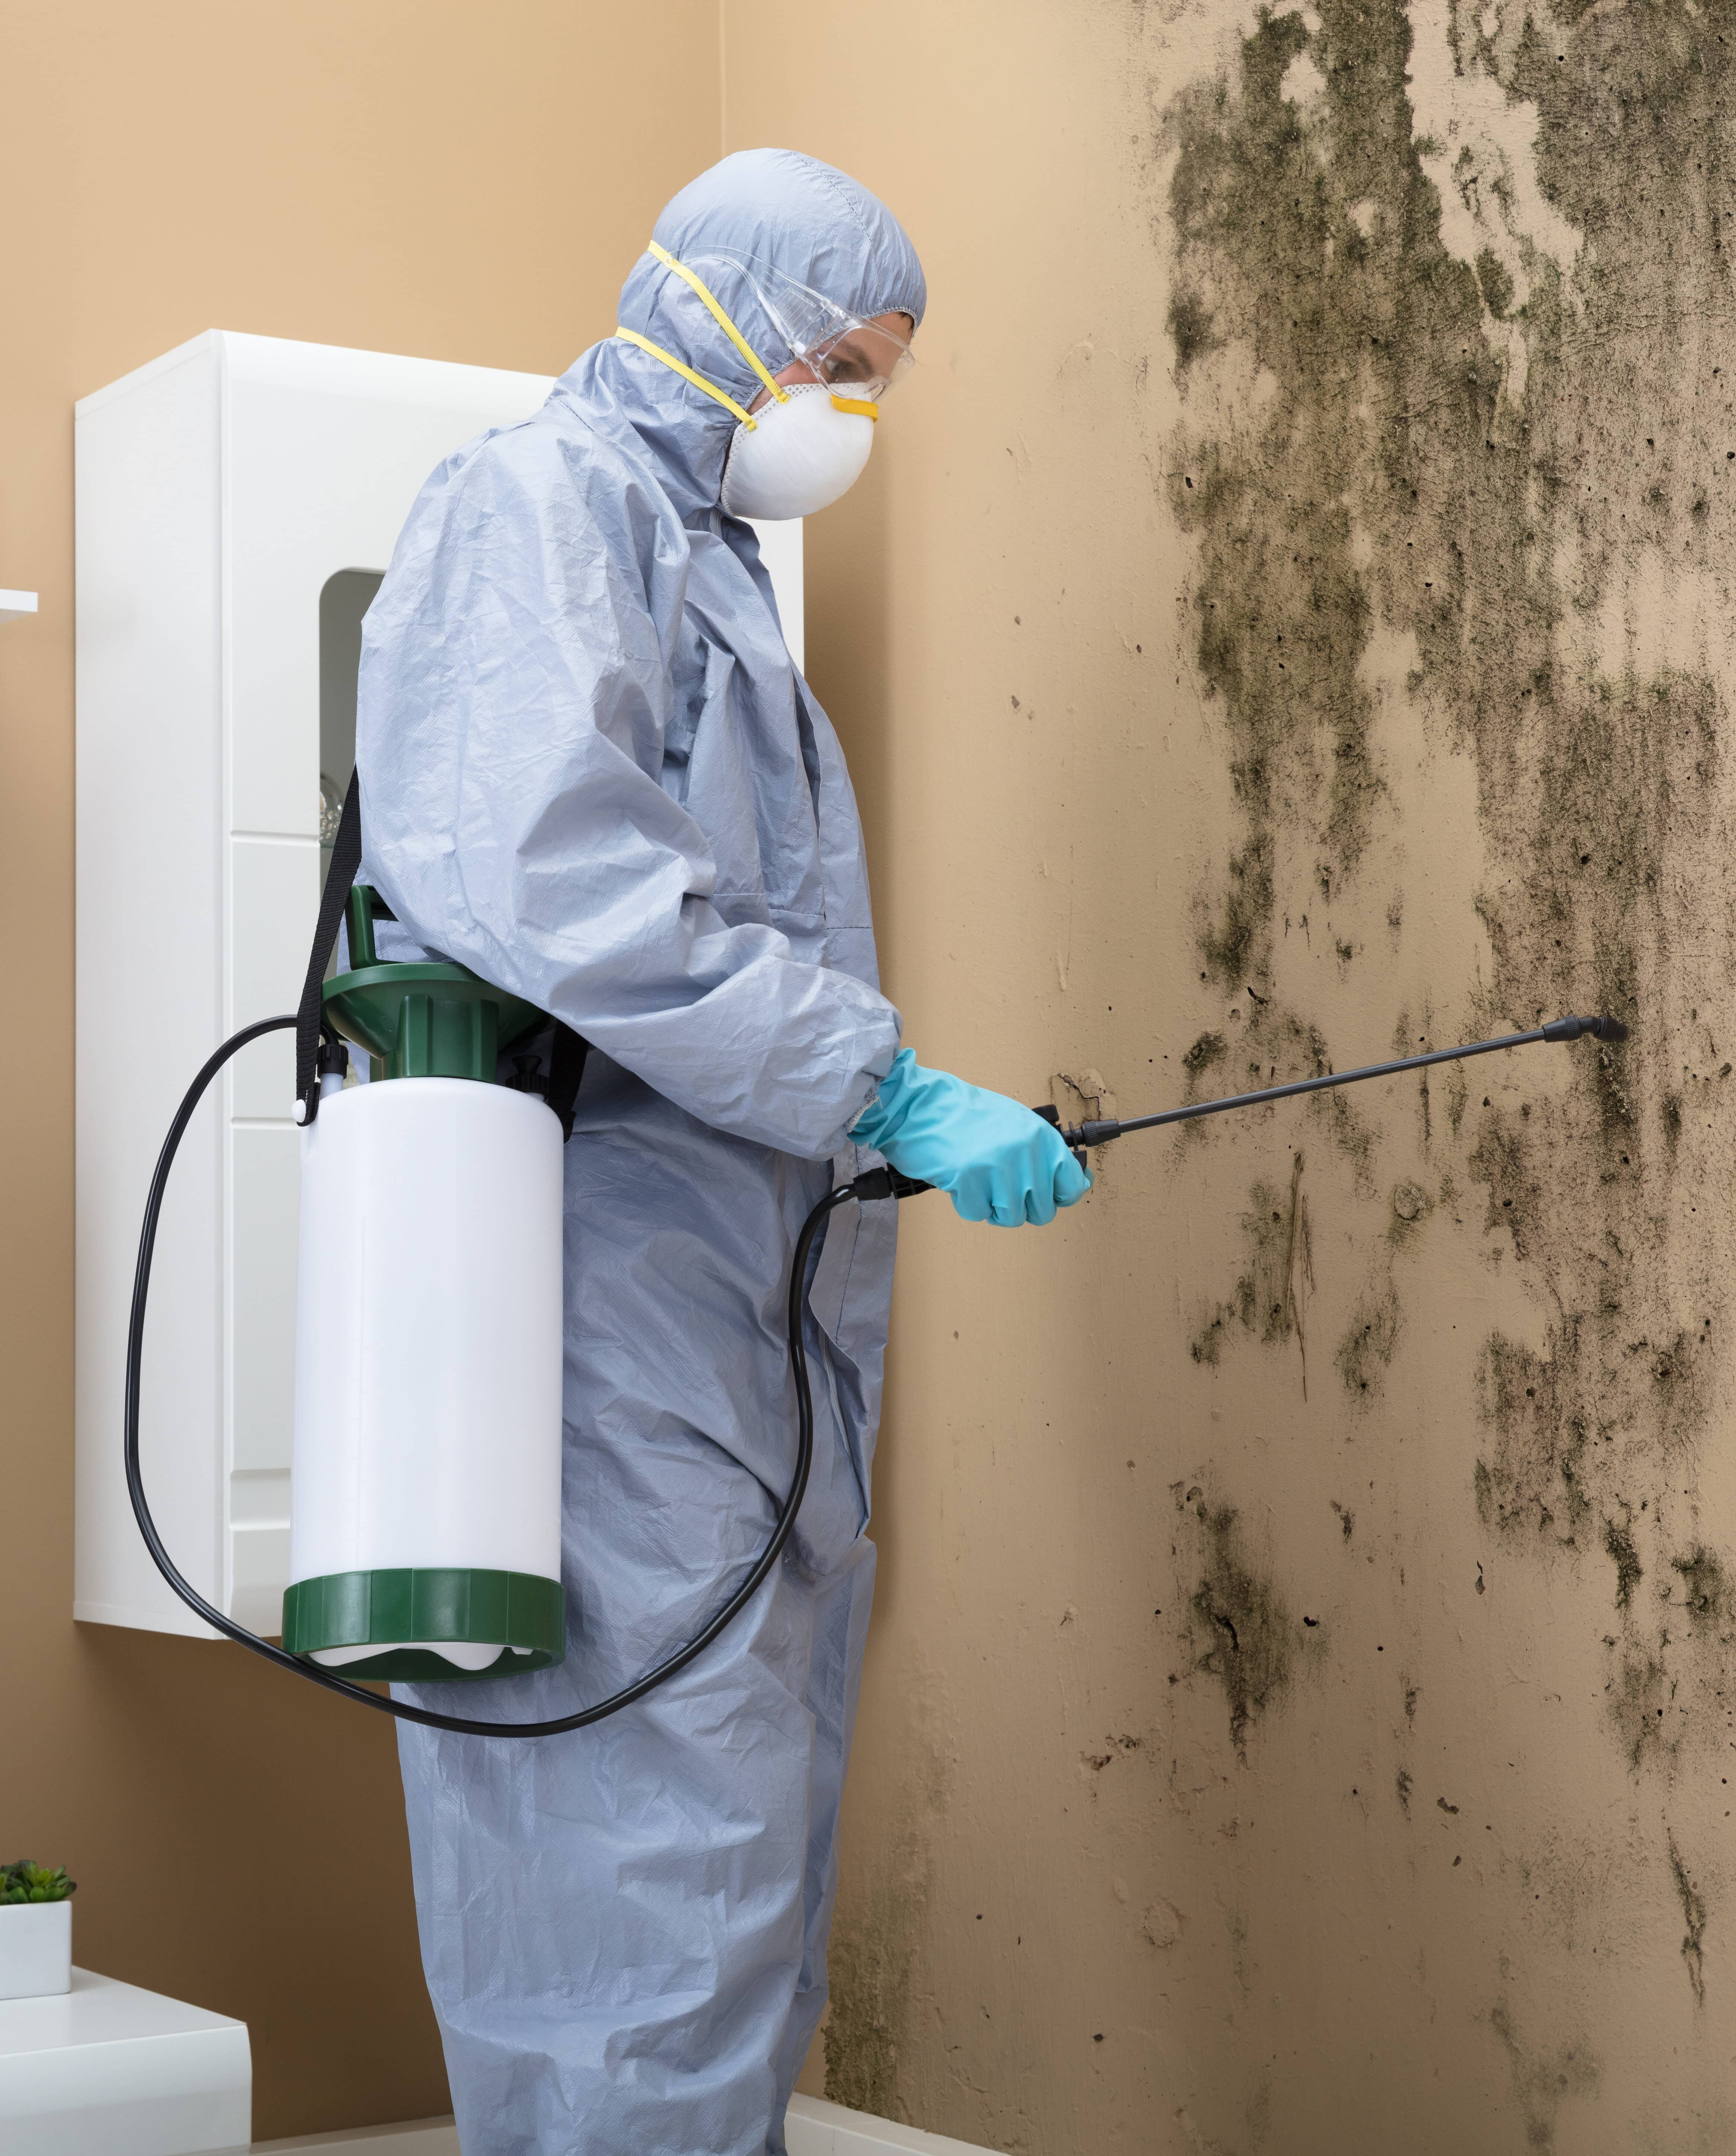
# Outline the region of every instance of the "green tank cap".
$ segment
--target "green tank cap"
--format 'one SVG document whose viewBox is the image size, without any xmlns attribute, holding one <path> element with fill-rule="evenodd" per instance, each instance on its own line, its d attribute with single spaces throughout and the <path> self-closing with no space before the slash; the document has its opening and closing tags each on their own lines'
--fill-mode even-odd
<svg viewBox="0 0 1736 2156">
<path fill-rule="evenodd" d="M 373 932 L 374 894 L 371 887 L 357 884 L 351 892 L 347 921 L 352 968 L 325 983 L 321 1007 L 339 1033 L 383 1064 L 384 1078 L 440 1076 L 494 1082 L 499 1053 L 547 1021 L 538 1008 L 489 984 L 463 967 L 449 962 L 382 963 L 376 955 Z"/>
</svg>

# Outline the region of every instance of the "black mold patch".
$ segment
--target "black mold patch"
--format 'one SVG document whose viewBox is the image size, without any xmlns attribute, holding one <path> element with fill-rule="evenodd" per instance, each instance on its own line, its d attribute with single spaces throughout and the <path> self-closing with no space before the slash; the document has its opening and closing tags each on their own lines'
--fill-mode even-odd
<svg viewBox="0 0 1736 2156">
<path fill-rule="evenodd" d="M 1281 1346 L 1296 1338 L 1304 1394 L 1307 1383 L 1306 1300 L 1314 1284 L 1311 1235 L 1302 1180 L 1303 1155 L 1294 1155 L 1289 1186 L 1281 1191 L 1261 1181 L 1254 1184 L 1240 1224 L 1245 1252 L 1244 1266 L 1229 1299 L 1213 1308 L 1196 1331 L 1189 1347 L 1194 1362 L 1216 1366 L 1227 1343 L 1239 1336 L 1256 1337 L 1267 1344 Z"/>
<path fill-rule="evenodd" d="M 1672 1568 L 1679 1578 L 1678 1599 L 1686 1606 L 1691 1625 L 1698 1631 L 1728 1635 L 1732 1628 L 1733 1603 L 1731 1583 L 1723 1561 L 1713 1553 L 1697 1544 L 1687 1556 L 1672 1560 Z"/>
<path fill-rule="evenodd" d="M 1347 1390 L 1359 1406 L 1368 1406 L 1380 1392 L 1384 1373 L 1393 1358 L 1401 1328 L 1400 1303 L 1394 1287 L 1389 1281 L 1364 1296 L 1353 1314 L 1334 1358 L 1337 1369 Z"/>
<path fill-rule="evenodd" d="M 1200 1097 L 1195 1088 L 1204 1073 L 1223 1062 L 1228 1054 L 1228 1043 L 1221 1032 L 1209 1031 L 1199 1034 L 1182 1059 L 1182 1066 L 1187 1080 L 1189 1101 Z"/>
<path fill-rule="evenodd" d="M 1201 1572 L 1191 1598 L 1199 1670 L 1220 1684 L 1230 1710 L 1230 1735 L 1239 1758 L 1246 1764 L 1248 1736 L 1253 1726 L 1287 1688 L 1293 1676 L 1301 1630 L 1273 1584 L 1256 1573 L 1246 1558 L 1235 1511 L 1229 1507 L 1210 1507 L 1200 1500 L 1193 1507 L 1203 1546 Z"/>
<path fill-rule="evenodd" d="M 1494 1459 L 1480 1462 L 1476 1489 L 1479 1513 L 1484 1522 L 1519 1539 L 1543 1537 L 1554 1543 L 1577 1544 L 1592 1509 L 1587 1490 L 1587 1455 L 1592 1434 L 1580 1414 L 1562 1401 L 1558 1364 L 1497 1334 L 1487 1341 L 1479 1371 L 1478 1409 L 1482 1419 L 1497 1433 Z"/>
<path fill-rule="evenodd" d="M 1460 1134 L 1468 1101 L 1469 1089 L 1468 1076 L 1462 1065 L 1449 1066 L 1444 1084 L 1451 1132 L 1456 1139 Z"/>
<path fill-rule="evenodd" d="M 1660 1654 L 1643 1649 L 1621 1649 L 1614 1672 L 1605 1688 L 1611 1722 L 1633 1771 L 1657 1762 L 1672 1760 L 1678 1747 L 1680 1732 L 1674 1714 L 1675 1687 Z"/>
<path fill-rule="evenodd" d="M 1556 2148 L 1559 2113 L 1567 2097 L 1595 2096 L 1600 2081 L 1600 2068 L 1595 2053 L 1583 2039 L 1546 2051 L 1535 2051 L 1523 2042 L 1509 2005 L 1502 1999 L 1489 2010 L 1490 2026 L 1507 2056 L 1513 2095 L 1524 2118 L 1527 2148 L 1544 2153 Z"/>
<path fill-rule="evenodd" d="M 1167 325 L 1175 348 L 1178 373 L 1184 373 L 1197 356 L 1212 346 L 1212 313 L 1197 292 L 1181 292 L 1172 300 Z"/>
<path fill-rule="evenodd" d="M 1231 855 L 1220 908 L 1199 933 L 1199 953 L 1206 974 L 1232 990 L 1245 983 L 1250 972 L 1263 978 L 1267 972 L 1266 937 L 1273 898 L 1270 847 L 1256 843 Z"/>
<path fill-rule="evenodd" d="M 1617 1569 L 1614 1603 L 1618 1611 L 1630 1609 L 1634 1592 L 1644 1576 L 1631 1528 L 1611 1519 L 1605 1522 L 1604 1548 Z"/>
<path fill-rule="evenodd" d="M 1736 314 L 1723 198 L 1736 122 L 1736 41 L 1717 9 L 1600 8 L 1556 0 L 1554 32 L 1489 39 L 1466 8 L 1449 10 L 1457 59 L 1535 110 L 1538 197 L 1584 242 L 1566 272 L 1513 231 L 1514 207 L 1465 148 L 1450 180 L 1490 239 L 1469 263 L 1441 244 L 1441 203 L 1413 134 L 1410 19 L 1401 0 L 1316 0 L 1312 11 L 1261 15 L 1227 76 L 1187 90 L 1164 112 L 1160 145 L 1174 160 L 1165 233 L 1179 292 L 1210 295 L 1210 336 L 1184 315 L 1174 326 L 1185 422 L 1163 467 L 1197 561 L 1189 593 L 1197 670 L 1221 712 L 1240 832 L 1196 921 L 1200 968 L 1230 988 L 1261 989 L 1243 1042 L 1276 1075 L 1312 1029 L 1274 993 L 1280 862 L 1316 865 L 1314 951 L 1410 932 L 1358 870 L 1389 808 L 1364 665 L 1373 636 L 1414 643 L 1410 716 L 1474 762 L 1486 884 L 1478 907 L 1493 958 L 1471 1017 L 1506 1031 L 1568 1009 L 1606 1008 L 1636 1028 L 1626 1045 L 1581 1045 L 1543 1098 L 1523 1101 L 1518 1058 L 1446 1078 L 1425 1142 L 1453 1147 L 1452 1185 L 1481 1184 L 1482 1232 L 1551 1322 L 1539 1354 L 1491 1340 L 1480 1400 L 1492 1439 L 1475 1472 L 1474 1497 L 1494 1527 L 1537 1551 L 1595 1539 L 1616 1567 L 1628 1674 L 1613 1681 L 1613 1726 L 1636 1763 L 1668 1764 L 1684 1732 L 1647 1736 L 1638 1702 L 1662 1686 L 1672 1717 L 1719 1730 L 1735 1676 L 1718 1621 L 1682 1618 L 1669 1550 L 1646 1548 L 1641 1502 L 1688 1491 L 1711 1414 L 1730 1232 L 1720 1192 L 1736 1171 L 1722 1070 L 1730 1045 L 1690 1031 L 1689 1010 L 1736 1006 L 1736 946 L 1723 800 L 1730 716 L 1688 621 L 1736 617 L 1736 396 L 1707 326 Z M 1306 49 L 1320 78 L 1306 116 L 1282 93 L 1286 69 Z M 1641 1609 L 1632 1567 L 1677 1590 Z M 1369 1132 L 1323 1122 L 1348 1152 Z"/>
<path fill-rule="evenodd" d="M 1691 1879 L 1672 1834 L 1667 1843 L 1672 1876 L 1687 1928 L 1681 1949 L 1697 2006 L 1703 2006 L 1705 1999 L 1703 1940 L 1708 1918 L 1706 1902 Z"/>
<path fill-rule="evenodd" d="M 1369 623 L 1369 598 L 1350 560 L 1350 517 L 1342 482 L 1354 423 L 1310 398 L 1302 385 L 1354 365 L 1354 334 L 1338 317 L 1341 294 L 1321 269 L 1337 223 L 1346 218 L 1280 89 L 1285 68 L 1308 41 L 1298 16 L 1267 18 L 1245 45 L 1241 100 L 1227 105 L 1210 85 L 1187 95 L 1171 116 L 1179 149 L 1170 208 L 1184 263 L 1198 261 L 1216 290 L 1230 295 L 1225 328 L 1251 344 L 1254 360 L 1277 377 L 1281 407 L 1268 422 L 1287 454 L 1272 463 L 1203 436 L 1171 494 L 1177 516 L 1200 547 L 1201 572 L 1194 591 L 1198 664 L 1209 686 L 1225 699 L 1232 736 L 1231 775 L 1250 836 L 1241 860 L 1241 904 L 1225 906 L 1247 957 L 1258 968 L 1269 950 L 1272 840 L 1297 791 L 1322 801 L 1328 870 L 1353 866 L 1367 838 L 1369 809 L 1380 787 L 1368 748 L 1372 701 L 1357 672 Z"/>
<path fill-rule="evenodd" d="M 1480 252 L 1475 265 L 1480 289 L 1485 303 L 1492 316 L 1499 321 L 1512 312 L 1515 290 L 1512 276 L 1492 249 L 1487 248 Z"/>
<path fill-rule="evenodd" d="M 1505 1229 L 1512 1235 L 1515 1253 L 1522 1258 L 1529 1254 L 1542 1214 L 1542 1189 L 1530 1148 L 1522 1136 L 1499 1116 L 1486 1113 L 1482 1132 L 1467 1163 L 1472 1177 L 1488 1188 L 1485 1226 L 1492 1232 Z"/>
<path fill-rule="evenodd" d="M 1312 1118 L 1324 1127 L 1333 1144 L 1351 1163 L 1360 1195 L 1371 1196 L 1374 1188 L 1371 1168 L 1375 1132 L 1342 1091 L 1326 1091 L 1312 1096 L 1308 1107 Z"/>
<path fill-rule="evenodd" d="M 917 1966 L 927 1928 L 932 1881 L 934 1824 L 944 1799 L 944 1768 L 937 1756 L 918 1752 L 911 1759 L 900 1812 L 881 1831 L 865 1876 L 845 1881 L 828 1952 L 830 2009 L 824 2035 L 825 2093 L 830 2100 L 877 2117 L 893 2117 L 902 2107 L 899 2083 L 901 2055 L 912 2017 Z"/>
<path fill-rule="evenodd" d="M 1631 1368 L 1647 1386 L 1648 1420 L 1663 1441 L 1686 1441 L 1704 1424 L 1705 1406 L 1701 1393 L 1703 1337 L 1683 1327 L 1662 1344 L 1648 1339 L 1631 1346 L 1626 1352 Z"/>
</svg>

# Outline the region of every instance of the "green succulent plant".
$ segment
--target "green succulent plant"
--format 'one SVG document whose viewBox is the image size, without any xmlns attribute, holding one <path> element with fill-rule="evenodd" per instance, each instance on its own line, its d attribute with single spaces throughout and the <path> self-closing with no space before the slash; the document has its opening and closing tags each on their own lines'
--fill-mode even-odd
<svg viewBox="0 0 1736 2156">
<path fill-rule="evenodd" d="M 76 1882 L 69 1879 L 64 1867 L 50 1870 L 26 1859 L 0 1867 L 0 1906 L 53 1902 L 67 1900 L 75 1890 Z"/>
</svg>

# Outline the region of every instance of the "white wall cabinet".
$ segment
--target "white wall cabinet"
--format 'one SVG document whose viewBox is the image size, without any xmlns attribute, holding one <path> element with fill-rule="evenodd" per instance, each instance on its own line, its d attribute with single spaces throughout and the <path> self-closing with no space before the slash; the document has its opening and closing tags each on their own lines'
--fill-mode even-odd
<svg viewBox="0 0 1736 2156">
<path fill-rule="evenodd" d="M 76 413 L 77 731 L 77 1491 L 75 1618 L 213 1637 L 159 1579 L 133 1524 L 121 1465 L 125 1333 L 141 1214 L 156 1156 L 179 1096 L 204 1056 L 236 1027 L 295 1005 L 318 904 L 322 776 L 329 793 L 345 691 L 352 746 L 355 624 L 420 485 L 439 460 L 475 434 L 535 411 L 552 385 L 537 376 L 211 331 L 81 401 Z M 159 1230 L 146 1348 L 141 1462 L 156 1518 L 184 1574 L 214 1604 L 254 1630 L 276 1632 L 287 1566 L 299 1137 L 291 1122 L 293 1036 L 277 1034 L 231 1062 L 185 1139 Z M 801 664 L 801 528 L 763 526 L 761 536 L 794 657 Z"/>
</svg>

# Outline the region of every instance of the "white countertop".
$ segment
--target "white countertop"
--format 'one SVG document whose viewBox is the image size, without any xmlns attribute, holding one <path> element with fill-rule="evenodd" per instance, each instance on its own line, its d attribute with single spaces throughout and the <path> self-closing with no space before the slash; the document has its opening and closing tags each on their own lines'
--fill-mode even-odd
<svg viewBox="0 0 1736 2156">
<path fill-rule="evenodd" d="M 247 2147 L 251 2133 L 251 2051 L 244 2023 L 76 1968 L 66 1994 L 0 2001 L 0 2145 L 8 2156 L 176 2156 Z"/>
<path fill-rule="evenodd" d="M 23 2053 L 183 2035 L 202 2030 L 245 2030 L 245 2025 L 195 2006 L 74 1967 L 71 1990 L 65 1994 L 0 2001 L 0 2061 Z"/>
</svg>

